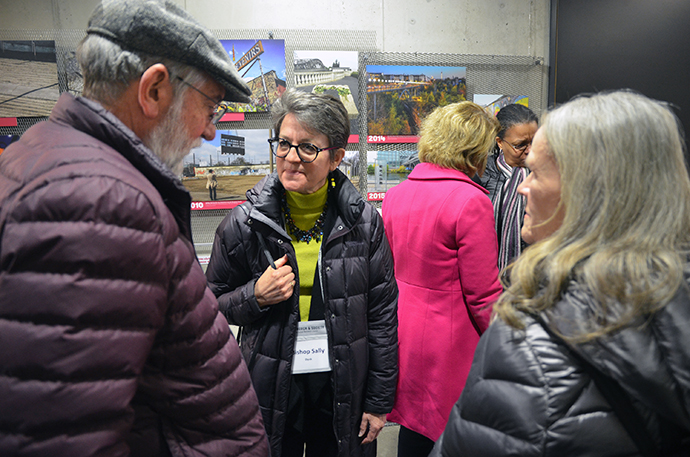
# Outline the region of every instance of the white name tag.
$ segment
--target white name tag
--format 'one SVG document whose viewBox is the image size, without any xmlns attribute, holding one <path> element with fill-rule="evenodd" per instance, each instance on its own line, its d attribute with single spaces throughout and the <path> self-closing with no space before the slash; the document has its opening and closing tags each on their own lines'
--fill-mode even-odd
<svg viewBox="0 0 690 457">
<path fill-rule="evenodd" d="M 327 332 L 324 319 L 315 321 L 300 321 L 298 324 L 298 330 L 292 367 L 292 373 L 295 374 L 331 371 L 329 356 Z"/>
</svg>

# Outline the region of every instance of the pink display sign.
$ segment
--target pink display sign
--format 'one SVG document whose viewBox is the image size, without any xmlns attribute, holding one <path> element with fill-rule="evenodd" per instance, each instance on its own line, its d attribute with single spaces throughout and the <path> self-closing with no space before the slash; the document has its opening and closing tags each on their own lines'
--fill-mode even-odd
<svg viewBox="0 0 690 457">
<path fill-rule="evenodd" d="M 245 113 L 241 112 L 230 112 L 223 115 L 219 122 L 231 122 L 240 121 L 240 122 L 245 120 Z"/>
<path fill-rule="evenodd" d="M 416 143 L 420 140 L 418 136 L 384 135 L 369 135 L 367 138 L 367 143 L 377 143 L 381 144 L 392 143 Z"/>
<path fill-rule="evenodd" d="M 214 210 L 231 209 L 242 204 L 245 200 L 232 200 L 230 201 L 195 201 L 191 203 L 191 210 Z"/>
<path fill-rule="evenodd" d="M 370 201 L 383 201 L 383 200 L 385 196 L 385 192 L 368 192 L 367 195 L 367 200 Z"/>
</svg>

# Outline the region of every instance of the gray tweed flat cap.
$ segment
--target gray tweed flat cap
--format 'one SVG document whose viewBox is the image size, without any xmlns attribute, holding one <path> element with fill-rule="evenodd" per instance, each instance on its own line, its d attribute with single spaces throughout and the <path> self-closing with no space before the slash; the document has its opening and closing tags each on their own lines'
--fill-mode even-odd
<svg viewBox="0 0 690 457">
<path fill-rule="evenodd" d="M 168 0 L 103 0 L 95 9 L 89 21 L 87 33 L 99 35 L 116 43 L 129 52 L 141 52 L 151 55 L 169 58 L 175 61 L 192 66 L 206 72 L 226 88 L 225 101 L 250 102 L 251 89 L 241 79 L 228 54 L 217 39 L 203 26 L 184 10 Z"/>
</svg>

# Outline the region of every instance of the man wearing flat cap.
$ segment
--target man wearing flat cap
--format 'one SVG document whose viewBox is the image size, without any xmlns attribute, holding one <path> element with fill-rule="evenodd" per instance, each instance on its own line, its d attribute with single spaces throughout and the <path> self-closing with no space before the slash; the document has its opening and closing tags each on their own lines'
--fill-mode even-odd
<svg viewBox="0 0 690 457">
<path fill-rule="evenodd" d="M 63 93 L 47 121 L 35 125 L 0 155 L 0 456 L 267 456 L 268 447 L 256 396 L 245 364 L 195 256 L 190 230 L 191 198 L 178 177 L 183 157 L 204 138 L 210 140 L 215 136 L 215 123 L 226 110 L 222 100 L 247 101 L 250 90 L 240 79 L 222 46 L 204 27 L 169 1 L 143 0 L 104 1 L 96 8 L 77 53 L 84 77 L 83 97 Z"/>
</svg>

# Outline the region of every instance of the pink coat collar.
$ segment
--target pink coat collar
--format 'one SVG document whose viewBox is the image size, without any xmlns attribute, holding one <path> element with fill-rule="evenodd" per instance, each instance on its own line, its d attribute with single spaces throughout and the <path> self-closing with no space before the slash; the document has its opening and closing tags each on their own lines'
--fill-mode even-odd
<svg viewBox="0 0 690 457">
<path fill-rule="evenodd" d="M 465 173 L 461 171 L 453 169 L 442 167 L 438 165 L 430 163 L 418 163 L 408 177 L 408 179 L 415 180 L 456 180 L 465 182 L 472 185 L 486 194 L 490 193 L 479 184 L 475 182 Z"/>
</svg>

